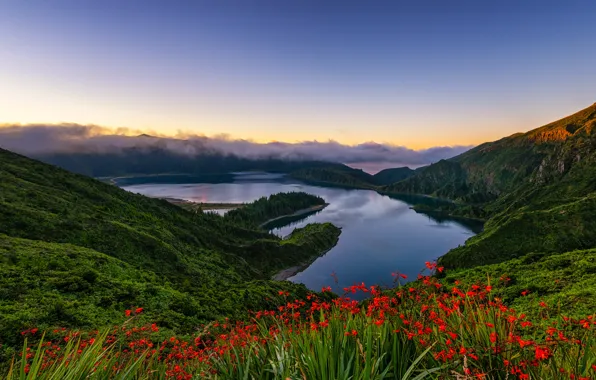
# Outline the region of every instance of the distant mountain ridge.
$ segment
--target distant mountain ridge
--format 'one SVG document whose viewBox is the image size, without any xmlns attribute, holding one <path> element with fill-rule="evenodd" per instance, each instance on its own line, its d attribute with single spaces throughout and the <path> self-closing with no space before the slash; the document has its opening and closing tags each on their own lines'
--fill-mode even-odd
<svg viewBox="0 0 596 380">
<path fill-rule="evenodd" d="M 332 167 L 337 168 L 348 168 L 345 165 L 323 161 L 301 160 L 287 160 L 276 158 L 265 158 L 253 159 L 207 151 L 200 154 L 188 154 L 176 152 L 159 144 L 159 140 L 156 140 L 156 144 L 151 146 L 121 148 L 113 151 L 99 152 L 88 152 L 80 151 L 38 154 L 30 155 L 31 157 L 76 173 L 94 177 L 113 177 L 131 175 L 178 174 L 198 175 L 219 174 L 241 171 L 264 171 L 278 173 L 288 173 L 305 168 Z M 153 139 L 149 135 L 146 139 Z"/>
<path fill-rule="evenodd" d="M 76 173 L 94 177 L 142 176 L 162 174 L 174 174 L 203 176 L 245 171 L 261 171 L 287 174 L 294 178 L 315 184 L 331 185 L 358 188 L 373 188 L 398 181 L 411 175 L 415 172 L 407 167 L 383 170 L 375 175 L 369 174 L 360 169 L 356 169 L 340 163 L 308 160 L 290 160 L 275 158 L 265 158 L 253 159 L 213 152 L 204 152 L 200 154 L 182 154 L 157 144 L 152 146 L 122 148 L 112 152 L 86 152 L 80 151 L 38 154 L 31 157 Z M 148 139 L 155 138 L 147 135 Z"/>
<path fill-rule="evenodd" d="M 374 182 L 378 185 L 387 185 L 395 183 L 401 181 L 414 175 L 416 171 L 407 167 L 400 167 L 396 168 L 390 168 L 382 170 L 374 175 Z"/>
</svg>

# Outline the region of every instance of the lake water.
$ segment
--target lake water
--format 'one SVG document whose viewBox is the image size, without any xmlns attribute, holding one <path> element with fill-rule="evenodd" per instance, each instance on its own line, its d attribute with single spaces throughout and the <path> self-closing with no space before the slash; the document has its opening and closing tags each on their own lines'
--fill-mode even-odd
<svg viewBox="0 0 596 380">
<path fill-rule="evenodd" d="M 324 286 L 330 286 L 340 294 L 343 288 L 358 283 L 392 286 L 391 273 L 397 271 L 413 278 L 424 268 L 425 261 L 433 261 L 452 248 L 456 247 L 481 230 L 482 226 L 478 222 L 432 217 L 410 209 L 411 204 L 425 202 L 428 198 L 416 198 L 396 199 L 368 190 L 358 190 L 312 186 L 274 174 L 260 173 L 235 173 L 231 181 L 216 183 L 192 183 L 192 179 L 184 178 L 185 183 L 138 183 L 152 180 L 148 178 L 127 179 L 125 183 L 117 182 L 124 189 L 149 196 L 184 199 L 197 202 L 218 202 L 225 203 L 248 202 L 280 192 L 302 191 L 320 196 L 330 204 L 325 209 L 291 224 L 274 228 L 271 232 L 280 236 L 287 236 L 294 228 L 315 222 L 330 222 L 342 228 L 342 233 L 336 246 L 305 269 L 287 280 L 304 284 L 312 290 L 319 290 Z"/>
</svg>

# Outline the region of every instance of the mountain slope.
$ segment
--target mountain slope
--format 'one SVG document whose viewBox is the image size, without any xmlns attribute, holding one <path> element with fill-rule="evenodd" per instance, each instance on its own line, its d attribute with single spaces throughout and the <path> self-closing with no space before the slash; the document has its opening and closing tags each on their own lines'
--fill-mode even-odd
<svg viewBox="0 0 596 380">
<path fill-rule="evenodd" d="M 335 186 L 351 188 L 371 189 L 375 187 L 375 180 L 373 176 L 360 169 L 355 169 L 342 164 L 328 164 L 327 166 L 313 167 L 308 167 L 289 173 L 292 177 L 309 183 L 325 185 L 326 186 Z"/>
<path fill-rule="evenodd" d="M 565 316 L 572 316 L 578 318 L 593 314 L 596 309 L 596 256 L 596 249 L 559 253 L 545 252 L 534 253 L 500 263 L 461 270 L 448 271 L 445 280 L 448 284 L 457 281 L 466 284 L 474 284 L 485 283 L 489 278 L 496 291 L 495 295 L 519 312 L 526 313 L 530 315 L 540 315 L 544 309 L 538 305 L 541 300 Z"/>
<path fill-rule="evenodd" d="M 218 215 L 189 212 L 162 200 L 149 198 L 79 175 L 0 149 L 0 261 L 9 271 L 3 289 L 12 292 L 2 300 L 0 312 L 23 316 L 10 324 L 50 324 L 93 327 L 98 323 L 111 320 L 124 305 L 146 307 L 148 312 L 157 318 L 172 321 L 168 326 L 187 331 L 201 323 L 223 316 L 244 316 L 248 308 L 261 308 L 270 304 L 262 295 L 280 288 L 300 293 L 307 291 L 303 286 L 267 281 L 275 272 L 312 258 L 327 250 L 336 243 L 340 230 L 331 224 L 313 224 L 297 230 L 286 241 L 260 230 L 244 227 Z M 62 302 L 69 311 L 56 312 L 44 307 L 38 312 L 26 312 L 44 297 Z M 88 279 L 107 281 L 111 290 L 89 285 Z M 56 290 L 52 282 L 58 277 L 63 277 L 65 282 Z M 180 316 L 173 305 L 184 305 L 185 311 Z M 88 317 L 75 318 L 72 314 L 78 312 Z M 121 267 L 123 272 L 115 273 L 115 267 Z M 21 277 L 31 273 L 38 273 L 32 277 Z M 54 269 L 63 274 L 51 275 Z M 48 275 L 38 276 L 47 269 Z"/>
<path fill-rule="evenodd" d="M 375 184 L 380 186 L 389 185 L 401 181 L 414 175 L 415 171 L 407 167 L 400 167 L 398 168 L 390 168 L 382 170 L 373 176 Z"/>
<path fill-rule="evenodd" d="M 494 142 L 483 144 L 449 160 L 442 160 L 425 168 L 415 175 L 405 180 L 386 187 L 383 191 L 392 192 L 414 192 L 445 197 L 466 202 L 475 202 L 480 203 L 493 200 L 500 196 L 530 184 L 545 184 L 560 180 L 573 170 L 574 166 L 594 163 L 596 143 L 593 130 L 596 125 L 596 104 L 577 113 L 529 132 L 516 134 Z"/>
<path fill-rule="evenodd" d="M 444 212 L 473 216 L 481 215 L 488 219 L 484 232 L 470 239 L 464 246 L 452 250 L 441 259 L 443 264 L 450 267 L 466 267 L 499 262 L 531 252 L 561 252 L 576 249 L 584 249 L 596 246 L 596 239 L 593 232 L 596 213 L 594 202 L 596 187 L 596 104 L 577 113 L 529 132 L 516 134 L 491 143 L 485 143 L 459 156 L 430 165 L 411 177 L 383 188 L 384 193 L 421 193 L 457 201 L 443 208 Z"/>
<path fill-rule="evenodd" d="M 308 160 L 296 160 L 272 158 L 257 158 L 253 159 L 207 151 L 191 152 L 178 151 L 167 147 L 164 142 L 157 139 L 153 145 L 115 149 L 104 152 L 96 152 L 78 151 L 38 154 L 31 157 L 47 163 L 61 167 L 69 171 L 93 177 L 112 177 L 138 175 L 173 174 L 200 175 L 208 175 L 247 171 L 263 171 L 281 173 L 288 173 L 302 169 L 343 165 L 320 161 Z"/>
</svg>

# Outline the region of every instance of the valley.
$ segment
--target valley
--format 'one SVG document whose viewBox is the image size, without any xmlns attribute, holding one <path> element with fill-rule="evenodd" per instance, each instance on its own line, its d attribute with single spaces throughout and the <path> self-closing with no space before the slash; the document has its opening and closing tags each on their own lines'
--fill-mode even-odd
<svg viewBox="0 0 596 380">
<path fill-rule="evenodd" d="M 343 229 L 338 242 L 331 250 L 308 265 L 299 266 L 300 271 L 289 277 L 290 281 L 306 284 L 309 289 L 317 291 L 324 287 L 330 286 L 340 295 L 343 288 L 361 282 L 386 286 L 393 286 L 392 272 L 399 271 L 413 278 L 424 268 L 424 262 L 435 260 L 450 249 L 463 244 L 469 238 L 482 230 L 482 222 L 465 219 L 438 218 L 411 210 L 412 205 L 434 200 L 416 196 L 394 198 L 369 190 L 314 186 L 289 177 L 263 173 L 257 174 L 234 174 L 234 180 L 227 183 L 166 184 L 148 183 L 124 186 L 125 190 L 149 196 L 184 198 L 190 201 L 246 203 L 277 193 L 302 192 L 322 197 L 328 205 L 322 204 L 320 210 L 314 210 L 306 214 L 286 217 L 267 223 L 267 228 L 276 235 L 282 237 L 288 236 L 296 228 L 304 227 L 310 223 L 330 223 Z"/>
</svg>

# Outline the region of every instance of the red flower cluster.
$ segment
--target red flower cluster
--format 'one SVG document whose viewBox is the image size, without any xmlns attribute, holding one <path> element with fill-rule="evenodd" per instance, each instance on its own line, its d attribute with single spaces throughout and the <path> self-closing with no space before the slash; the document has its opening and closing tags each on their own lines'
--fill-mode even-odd
<svg viewBox="0 0 596 380">
<path fill-rule="evenodd" d="M 322 334 L 337 333 L 343 339 L 361 345 L 360 339 L 372 331 L 386 339 L 398 339 L 421 351 L 430 347 L 429 365 L 440 366 L 450 376 L 457 372 L 459 377 L 491 378 L 493 373 L 509 373 L 512 378 L 524 379 L 537 378 L 538 371 L 553 368 L 562 376 L 572 379 L 595 379 L 596 363 L 582 367 L 563 360 L 566 356 L 578 358 L 590 354 L 595 360 L 594 346 L 588 346 L 584 337 L 588 334 L 594 335 L 596 321 L 592 315 L 578 321 L 571 318 L 533 320 L 509 307 L 495 296 L 493 286 L 485 284 L 474 284 L 464 290 L 457 281 L 454 286 L 447 286 L 435 277 L 419 275 L 417 283 L 382 292 L 378 287 L 361 284 L 343 288 L 347 294 L 362 292 L 371 297 L 361 302 L 343 296 L 331 300 L 316 294 L 310 294 L 307 301 L 290 299 L 290 293 L 280 290 L 278 295 L 285 296 L 285 301 L 274 310 L 264 310 L 253 313 L 253 319 L 248 323 L 221 321 L 201 327 L 198 335 L 190 339 L 182 339 L 174 336 L 159 340 L 155 337 L 161 332 L 155 324 L 130 327 L 115 327 L 104 343 L 108 347 L 117 342 L 123 348 L 113 371 L 120 372 L 131 359 L 143 355 L 164 365 L 168 378 L 185 379 L 219 373 L 216 364 L 225 359 L 235 363 L 245 361 L 249 355 L 258 355 L 259 348 L 278 342 L 279 337 L 285 337 L 287 346 L 292 343 L 291 336 L 312 336 L 314 340 L 325 340 Z M 53 338 L 44 345 L 44 368 L 61 359 L 60 348 L 73 338 L 81 339 L 80 352 L 95 343 L 97 332 L 83 337 L 65 330 L 55 330 Z M 426 268 L 433 272 L 442 272 L 443 268 L 428 262 Z M 23 360 L 30 361 L 35 349 L 32 345 Z M 21 334 L 32 336 L 37 333 L 37 329 L 28 329 Z M 548 313 L 548 306 L 541 301 L 540 313 Z M 135 308 L 134 315 L 142 313 L 144 308 Z M 133 309 L 125 311 L 127 318 L 133 315 Z M 323 288 L 322 292 L 330 292 L 332 288 Z M 407 277 L 396 273 L 401 279 Z"/>
<path fill-rule="evenodd" d="M 140 314 L 145 310 L 141 307 L 139 307 L 134 310 L 134 315 L 136 315 Z M 130 310 L 125 310 L 125 316 L 127 317 L 131 317 L 129 316 L 133 315 L 133 310 L 128 309 Z"/>
</svg>

